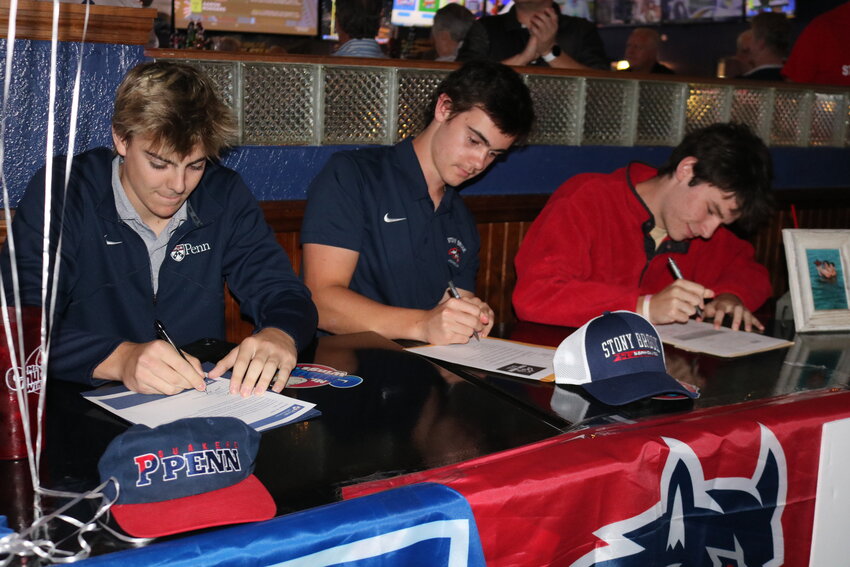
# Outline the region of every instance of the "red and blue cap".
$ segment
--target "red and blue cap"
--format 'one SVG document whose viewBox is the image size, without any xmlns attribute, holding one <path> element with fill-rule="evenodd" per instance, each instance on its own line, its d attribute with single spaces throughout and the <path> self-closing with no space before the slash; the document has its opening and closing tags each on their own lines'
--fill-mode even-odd
<svg viewBox="0 0 850 567">
<path fill-rule="evenodd" d="M 113 476 L 118 482 L 118 499 L 110 509 L 119 526 L 130 535 L 138 537 L 157 537 L 215 526 L 264 520 L 274 517 L 276 510 L 274 500 L 262 484 L 252 473 L 261 435 L 241 420 L 232 417 L 184 418 L 153 428 L 136 424 L 112 441 L 100 459 L 98 467 L 102 483 Z M 109 483 L 106 496 L 115 498 L 115 484 Z"/>
<path fill-rule="evenodd" d="M 608 405 L 622 405 L 641 399 L 662 394 L 676 394 L 696 398 L 699 394 L 686 388 L 667 373 L 662 342 L 654 326 L 644 317 L 629 311 L 607 312 L 591 320 L 565 339 L 556 350 L 554 361 L 556 383 L 582 386 L 593 397 Z"/>
</svg>

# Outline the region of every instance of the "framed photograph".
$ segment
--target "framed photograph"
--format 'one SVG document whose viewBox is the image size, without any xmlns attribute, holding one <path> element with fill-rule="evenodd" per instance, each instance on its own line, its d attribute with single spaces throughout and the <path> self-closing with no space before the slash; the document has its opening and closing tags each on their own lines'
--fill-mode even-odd
<svg viewBox="0 0 850 567">
<path fill-rule="evenodd" d="M 789 287 L 796 331 L 800 332 L 850 330 L 850 280 L 847 275 L 850 264 L 850 230 L 824 230 L 782 229 L 789 276 Z"/>
</svg>

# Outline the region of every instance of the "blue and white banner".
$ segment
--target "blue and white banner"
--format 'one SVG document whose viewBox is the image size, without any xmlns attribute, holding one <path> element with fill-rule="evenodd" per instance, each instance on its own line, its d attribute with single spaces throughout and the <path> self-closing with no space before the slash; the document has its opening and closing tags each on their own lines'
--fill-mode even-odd
<svg viewBox="0 0 850 567">
<path fill-rule="evenodd" d="M 354 567 L 403 566 L 410 567 L 485 567 L 485 562 L 477 528 L 468 503 L 459 493 L 443 485 L 426 483 L 413 485 L 285 516 L 264 522 L 242 525 L 97 557 L 81 562 L 85 566 L 120 564 L 124 567 L 168 565 L 174 567 L 203 565 L 207 567 L 240 566 L 313 567 L 325 566 Z"/>
</svg>

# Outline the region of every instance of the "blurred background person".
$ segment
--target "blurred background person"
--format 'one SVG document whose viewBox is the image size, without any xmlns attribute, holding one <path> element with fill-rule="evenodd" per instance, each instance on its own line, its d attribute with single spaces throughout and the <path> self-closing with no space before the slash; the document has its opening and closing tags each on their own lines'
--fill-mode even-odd
<svg viewBox="0 0 850 567">
<path fill-rule="evenodd" d="M 336 7 L 336 27 L 341 45 L 333 55 L 338 56 L 376 58 L 383 58 L 387 57 L 376 40 L 380 28 L 383 9 L 382 0 L 337 0 Z"/>
<path fill-rule="evenodd" d="M 661 43 L 661 37 L 656 30 L 648 28 L 636 28 L 631 33 L 626 44 L 625 57 L 629 64 L 628 71 L 642 73 L 673 74 L 672 70 L 657 61 Z"/>
<path fill-rule="evenodd" d="M 633 7 L 633 18 L 634 22 L 647 23 L 656 23 L 661 21 L 662 12 L 660 2 L 655 0 L 635 0 Z"/>
<path fill-rule="evenodd" d="M 455 61 L 459 50 L 463 43 L 471 26 L 475 23 L 475 16 L 465 7 L 456 3 L 450 3 L 438 10 L 434 17 L 431 35 L 436 53 L 435 61 Z"/>
<path fill-rule="evenodd" d="M 717 76 L 723 78 L 736 78 L 740 77 L 749 71 L 752 67 L 750 61 L 750 54 L 752 42 L 752 29 L 747 29 L 738 35 L 736 41 L 736 52 L 734 56 L 724 57 L 718 63 Z"/>
<path fill-rule="evenodd" d="M 782 73 L 788 80 L 801 83 L 810 83 L 845 86 L 850 86 L 850 41 L 845 34 L 850 30 L 850 2 L 845 2 L 837 7 L 816 17 L 804 29 L 794 45 L 790 55 L 783 68 Z"/>
<path fill-rule="evenodd" d="M 749 62 L 752 68 L 742 76 L 742 78 L 758 80 L 779 81 L 784 81 L 781 71 L 790 46 L 791 26 L 786 14 L 775 12 L 762 12 L 753 17 L 751 22 L 752 40 L 749 56 Z"/>
<path fill-rule="evenodd" d="M 558 68 L 608 70 L 610 62 L 595 24 L 585 19 L 565 15 L 560 12 L 558 5 L 550 0 L 515 0 L 513 5 L 507 13 L 481 18 L 476 25 L 480 25 L 486 33 L 486 40 L 480 43 L 467 40 L 459 51 L 458 59 L 462 61 L 483 58 L 509 65 L 534 65 Z"/>
</svg>

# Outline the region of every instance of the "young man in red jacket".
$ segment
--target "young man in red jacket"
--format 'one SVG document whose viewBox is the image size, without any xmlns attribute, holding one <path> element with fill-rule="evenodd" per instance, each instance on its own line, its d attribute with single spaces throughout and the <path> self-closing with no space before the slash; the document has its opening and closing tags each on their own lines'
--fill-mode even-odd
<svg viewBox="0 0 850 567">
<path fill-rule="evenodd" d="M 717 124 L 689 133 L 659 170 L 636 162 L 610 174 L 581 174 L 565 182 L 551 197 L 527 234 L 516 257 L 517 283 L 512 300 L 519 319 L 555 325 L 579 326 L 605 311 L 623 309 L 639 312 L 656 324 L 684 322 L 702 310 L 703 318 L 719 325 L 730 315 L 732 328 L 764 328 L 752 313 L 772 294 L 767 270 L 755 261 L 753 247 L 733 234 L 726 226 L 736 221 L 748 228 L 760 222 L 771 208 L 772 163 L 766 145 L 743 124 Z M 672 257 L 684 276 L 676 280 L 667 260 Z"/>
</svg>

